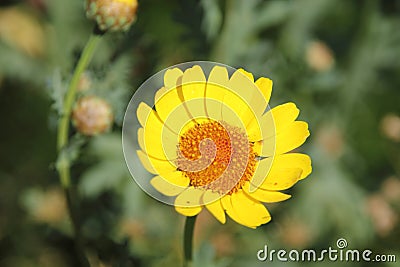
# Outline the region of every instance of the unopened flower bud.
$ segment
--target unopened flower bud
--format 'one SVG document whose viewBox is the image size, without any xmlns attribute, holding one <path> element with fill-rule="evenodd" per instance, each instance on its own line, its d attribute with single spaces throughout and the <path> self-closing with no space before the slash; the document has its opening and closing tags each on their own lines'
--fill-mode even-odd
<svg viewBox="0 0 400 267">
<path fill-rule="evenodd" d="M 105 31 L 109 30 L 112 31 L 127 31 L 135 20 L 136 18 L 136 12 L 138 4 L 136 0 L 86 0 L 86 14 L 89 19 L 94 19 L 97 23 L 100 30 Z"/>
<path fill-rule="evenodd" d="M 316 70 L 314 71 L 322 72 L 330 70 L 333 66 L 335 62 L 335 59 L 332 50 L 324 43 L 320 41 L 314 41 L 310 43 L 309 43 L 307 47 L 306 54 L 306 61 L 311 69 Z"/>
<path fill-rule="evenodd" d="M 74 124 L 78 131 L 85 135 L 92 136 L 107 131 L 113 123 L 113 115 L 111 106 L 106 101 L 101 98 L 94 96 L 86 96 L 78 100 L 73 110 L 72 115 L 72 119 Z"/>
</svg>

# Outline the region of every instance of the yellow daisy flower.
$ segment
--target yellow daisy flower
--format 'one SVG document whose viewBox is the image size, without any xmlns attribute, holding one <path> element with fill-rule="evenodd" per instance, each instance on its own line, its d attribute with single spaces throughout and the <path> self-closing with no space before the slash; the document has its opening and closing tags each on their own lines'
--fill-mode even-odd
<svg viewBox="0 0 400 267">
<path fill-rule="evenodd" d="M 308 123 L 296 120 L 300 112 L 294 103 L 285 103 L 270 110 L 268 105 L 272 89 L 272 80 L 262 77 L 255 81 L 252 74 L 241 69 L 232 72 L 224 66 L 214 66 L 207 76 L 198 64 L 183 71 L 178 68 L 168 69 L 164 75 L 164 86 L 155 93 L 153 108 L 141 101 L 137 109 L 137 117 L 141 126 L 138 130 L 138 141 L 140 148 L 137 152 L 138 157 L 147 171 L 155 175 L 150 182 L 157 191 L 166 196 L 174 197 L 174 205 L 177 212 L 186 216 L 195 216 L 205 208 L 222 223 L 226 223 L 226 214 L 236 222 L 251 228 L 255 228 L 270 221 L 272 217 L 262 202 L 269 203 L 283 201 L 291 197 L 282 191 L 291 187 L 298 181 L 308 176 L 311 172 L 311 160 L 308 155 L 290 152 L 303 144 L 309 135 Z"/>
</svg>

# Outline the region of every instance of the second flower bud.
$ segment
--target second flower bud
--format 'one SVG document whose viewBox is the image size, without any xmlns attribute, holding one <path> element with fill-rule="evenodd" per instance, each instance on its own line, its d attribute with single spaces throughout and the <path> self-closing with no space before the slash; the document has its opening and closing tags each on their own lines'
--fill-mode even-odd
<svg viewBox="0 0 400 267">
<path fill-rule="evenodd" d="M 86 0 L 86 14 L 89 19 L 94 19 L 97 23 L 100 30 L 105 31 L 109 30 L 112 31 L 127 31 L 135 20 L 136 18 L 136 12 L 138 4 L 136 0 Z"/>
</svg>

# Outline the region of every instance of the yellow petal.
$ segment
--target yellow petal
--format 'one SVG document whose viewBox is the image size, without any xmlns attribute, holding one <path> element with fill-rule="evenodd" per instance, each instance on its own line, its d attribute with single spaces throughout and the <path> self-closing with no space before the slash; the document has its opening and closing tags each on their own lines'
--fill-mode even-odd
<svg viewBox="0 0 400 267">
<path fill-rule="evenodd" d="M 287 167 L 294 168 L 298 168 L 302 169 L 302 172 L 300 177 L 299 180 L 303 179 L 309 175 L 312 172 L 311 159 L 308 155 L 299 153 L 288 153 L 286 154 L 278 155 L 274 158 L 274 162 L 273 164 L 274 168 L 280 169 L 283 168 Z"/>
<path fill-rule="evenodd" d="M 238 96 L 228 89 L 224 87 L 220 87 L 214 86 L 214 90 L 207 91 L 207 99 L 205 99 L 205 104 L 207 112 L 208 117 L 217 121 L 223 120 L 230 125 L 238 127 L 245 130 L 245 125 L 249 123 L 250 120 L 252 120 L 252 111 L 250 107 Z M 250 114 L 250 116 L 243 116 L 243 110 L 246 114 Z"/>
<path fill-rule="evenodd" d="M 191 186 L 186 190 L 176 197 L 175 202 L 175 206 L 184 207 L 196 207 L 201 206 L 201 199 L 205 192 L 206 191 Z"/>
<path fill-rule="evenodd" d="M 179 194 L 185 190 L 189 184 L 189 179 L 183 175 L 182 174 L 181 172 L 177 171 L 176 172 L 172 172 L 168 174 L 163 174 L 163 176 L 155 176 L 150 182 L 153 187 L 158 191 L 163 194 L 167 196 L 175 196 Z"/>
<path fill-rule="evenodd" d="M 217 121 L 223 121 L 222 108 L 223 103 L 220 101 L 216 100 L 212 98 L 204 98 L 205 107 L 206 113 L 206 117 L 212 120 Z"/>
<path fill-rule="evenodd" d="M 155 108 L 160 119 L 172 131 L 178 134 L 181 129 L 183 124 L 191 120 L 192 118 L 184 105 L 178 95 L 177 89 L 175 88 L 166 91 L 162 89 L 156 92 L 155 101 Z"/>
<path fill-rule="evenodd" d="M 228 73 L 225 67 L 215 66 L 211 71 L 209 75 L 204 94 L 206 112 L 208 117 L 217 121 L 222 120 L 221 114 L 222 102 L 224 94 L 224 91 L 229 80 Z M 212 100 L 218 103 L 218 105 L 213 104 L 215 103 L 207 104 L 208 100 Z"/>
<path fill-rule="evenodd" d="M 190 102 L 182 103 L 171 110 L 167 117 L 166 117 L 164 122 L 167 128 L 171 130 L 172 132 L 180 134 L 184 133 L 186 130 L 196 125 L 196 123 L 200 123 L 201 119 L 196 117 L 195 112 L 199 112 L 199 117 L 206 118 L 206 115 L 204 111 L 204 99 L 192 99 Z M 188 112 L 191 107 L 191 113 Z M 196 120 L 193 119 L 196 118 Z"/>
<path fill-rule="evenodd" d="M 226 92 L 229 80 L 229 76 L 226 68 L 221 66 L 214 66 L 209 75 L 205 90 L 205 105 L 206 109 L 207 117 L 218 121 L 222 120 L 222 108 L 224 96 Z"/>
<path fill-rule="evenodd" d="M 137 112 L 137 117 L 139 122 L 142 127 L 145 127 L 147 120 L 149 116 L 152 111 L 152 108 L 148 106 L 148 105 L 143 102 L 141 102 L 138 107 Z"/>
<path fill-rule="evenodd" d="M 176 170 L 176 166 L 175 166 L 170 162 L 165 160 L 161 160 L 150 157 L 147 155 L 141 150 L 137 150 L 137 154 L 142 164 L 147 171 L 153 174 L 158 174 L 174 172 Z"/>
<path fill-rule="evenodd" d="M 310 134 L 307 123 L 303 121 L 296 121 L 284 129 L 281 133 L 277 135 L 276 140 L 276 149 L 275 153 L 279 155 L 290 151 L 302 145 Z"/>
<path fill-rule="evenodd" d="M 225 195 L 221 200 L 222 205 L 229 217 L 235 221 L 236 222 L 245 226 L 255 229 L 257 227 L 249 225 L 239 217 L 239 216 L 235 210 L 232 205 L 231 199 L 231 195 Z"/>
<path fill-rule="evenodd" d="M 248 197 L 243 191 L 244 190 L 240 190 L 232 194 L 231 199 L 232 205 L 237 214 L 241 219 L 243 221 L 248 225 L 254 227 L 264 224 L 270 221 L 271 217 L 268 211 L 263 204 L 255 200 Z"/>
<path fill-rule="evenodd" d="M 178 138 L 177 134 L 172 131 L 162 123 L 160 119 L 157 116 L 156 112 L 144 103 L 140 103 L 138 110 L 138 117 L 142 125 L 142 122 L 144 127 L 143 134 L 139 128 L 138 133 L 138 140 L 142 150 L 148 155 L 157 159 L 164 160 L 173 160 L 177 158 L 176 151 L 176 146 L 178 142 Z M 147 113 L 145 120 L 144 118 L 144 113 Z"/>
<path fill-rule="evenodd" d="M 254 193 L 256 189 L 261 188 L 269 190 L 283 190 L 291 187 L 298 181 L 302 174 L 303 170 L 300 165 L 292 165 L 288 162 L 284 163 L 282 159 L 278 159 L 278 164 L 275 164 L 274 158 L 266 158 L 261 160 L 256 163 L 256 169 L 252 179 L 248 190 L 250 193 Z"/>
<path fill-rule="evenodd" d="M 152 159 L 155 159 L 161 161 L 169 161 L 170 163 L 171 164 L 175 166 L 174 163 L 175 156 L 168 159 L 167 155 L 162 151 L 164 147 L 151 147 L 146 153 L 145 134 L 145 132 L 143 128 L 139 128 L 138 131 L 138 143 L 140 148 L 143 152 L 145 154 Z M 147 140 L 147 146 L 152 141 L 148 140 Z M 149 135 L 150 130 L 147 130 L 147 134 Z M 154 154 L 148 154 L 148 151 L 149 151 Z M 159 151 L 155 154 L 154 152 L 155 150 Z M 162 140 L 163 136 L 160 136 L 161 140 Z M 175 140 L 174 136 L 170 137 L 174 139 Z M 155 139 L 158 136 L 154 136 Z"/>
<path fill-rule="evenodd" d="M 181 187 L 185 187 L 186 188 L 189 184 L 190 180 L 185 174 L 180 171 L 173 171 L 175 172 L 164 173 L 160 175 L 163 179 L 170 183 Z"/>
<path fill-rule="evenodd" d="M 250 196 L 250 197 L 262 202 L 270 203 L 279 202 L 289 199 L 292 196 L 281 192 L 266 190 L 262 189 L 258 189 L 252 193 L 249 193 L 249 183 L 245 183 L 247 184 L 243 187 L 244 192 Z"/>
<path fill-rule="evenodd" d="M 253 145 L 258 149 L 257 146 L 262 146 L 261 153 L 262 157 L 263 156 L 269 157 L 275 154 L 279 155 L 290 151 L 302 145 L 310 134 L 308 128 L 308 124 L 303 121 L 295 121 L 288 126 L 280 133 L 275 136 L 266 139 L 262 141 L 257 142 Z M 275 143 L 275 147 L 271 146 Z"/>
<path fill-rule="evenodd" d="M 256 190 L 253 194 L 250 194 L 249 196 L 262 202 L 271 203 L 279 202 L 284 201 L 290 198 L 292 196 L 291 195 L 280 192 L 275 191 L 271 191 L 259 189 L 260 190 Z"/>
<path fill-rule="evenodd" d="M 156 91 L 154 99 L 154 103 L 156 104 L 170 89 L 167 88 L 167 87 L 164 87 L 160 88 L 160 89 Z"/>
<path fill-rule="evenodd" d="M 266 158 L 256 162 L 256 168 L 252 178 L 250 182 L 249 192 L 252 193 L 257 189 L 258 189 L 260 185 L 264 182 L 272 167 L 273 159 L 274 158 Z"/>
<path fill-rule="evenodd" d="M 266 158 L 261 160 L 256 163 L 256 169 L 253 175 L 249 190 L 251 194 L 258 188 L 273 190 L 283 190 L 290 187 L 299 180 L 304 178 L 311 173 L 311 159 L 307 155 L 298 153 L 290 153 L 288 154 L 278 155 L 273 158 Z"/>
<path fill-rule="evenodd" d="M 206 82 L 206 80 L 205 76 L 201 67 L 197 65 L 194 66 L 186 70 L 185 71 L 182 78 L 182 92 L 185 100 L 188 100 L 194 98 L 200 97 L 204 97 L 204 90 Z"/>
<path fill-rule="evenodd" d="M 217 193 L 215 193 L 211 191 L 206 191 L 204 195 L 203 196 L 203 203 L 206 207 L 209 212 L 219 221 L 223 224 L 226 222 L 226 218 L 224 209 L 223 208 L 220 200 L 221 196 Z"/>
<path fill-rule="evenodd" d="M 183 207 L 175 206 L 175 210 L 179 213 L 185 216 L 192 217 L 190 216 L 194 216 L 200 213 L 202 209 L 202 207 L 201 206 L 195 207 Z"/>
<path fill-rule="evenodd" d="M 252 82 L 254 82 L 254 77 L 252 73 L 248 72 L 245 70 L 241 68 L 237 70 L 244 75 Z"/>
<path fill-rule="evenodd" d="M 226 68 L 221 66 L 215 66 L 211 71 L 208 78 L 208 84 L 212 84 L 220 86 L 226 88 L 229 82 L 229 77 L 228 72 Z"/>
<path fill-rule="evenodd" d="M 193 187 L 189 187 L 175 198 L 175 208 L 178 213 L 180 213 L 185 216 L 194 216 L 201 212 L 202 208 L 200 204 L 202 195 L 204 194 L 204 191 Z"/>
<path fill-rule="evenodd" d="M 191 121 L 199 123 L 206 118 L 212 119 L 216 119 L 209 116 L 208 115 L 206 111 L 206 99 L 203 97 L 195 98 L 188 100 L 184 102 L 184 105 L 177 107 L 171 114 L 172 118 L 176 118 L 176 114 L 187 112 L 189 114 L 191 119 L 186 121 L 186 123 Z M 217 103 L 217 108 L 218 106 L 220 110 L 221 103 Z"/>
<path fill-rule="evenodd" d="M 243 128 L 246 125 L 254 118 L 252 107 L 248 105 L 243 97 L 233 90 L 230 86 L 231 81 L 229 79 L 228 73 L 225 67 L 215 66 L 211 71 L 206 87 L 205 94 L 205 107 L 208 117 L 218 121 L 223 120 L 231 125 Z M 239 76 L 248 81 L 246 76 L 239 72 L 238 76 Z M 202 103 L 197 106 L 202 106 Z M 251 91 L 251 88 L 247 89 Z"/>
<path fill-rule="evenodd" d="M 272 137 L 272 136 L 281 132 L 287 127 L 291 125 L 299 115 L 299 110 L 294 103 L 289 102 L 278 106 L 265 113 L 258 121 L 254 120 L 251 122 L 247 128 L 247 132 L 249 137 L 249 140 L 254 141 L 258 141 Z M 259 135 L 260 132 L 258 128 L 261 128 L 262 135 Z"/>
<path fill-rule="evenodd" d="M 249 79 L 248 74 L 244 74 L 243 71 L 237 70 L 230 78 L 228 87 L 239 96 L 245 104 L 251 108 L 250 110 L 244 109 L 239 111 L 239 115 L 243 118 L 248 118 L 248 121 L 244 124 L 247 126 L 251 121 L 254 117 L 261 116 L 264 112 L 268 104 L 266 100 L 261 92 L 253 81 Z"/>
<path fill-rule="evenodd" d="M 138 142 L 139 146 L 143 152 L 144 151 L 145 151 L 144 135 L 144 130 L 143 128 L 139 128 L 137 133 L 138 137 Z"/>
<path fill-rule="evenodd" d="M 275 132 L 278 134 L 283 130 L 294 122 L 298 116 L 300 111 L 299 110 L 294 103 L 290 102 L 284 104 L 282 104 L 275 107 L 270 111 L 275 122 L 275 128 L 276 128 Z"/>
<path fill-rule="evenodd" d="M 222 120 L 233 126 L 240 127 L 238 128 L 246 129 L 245 126 L 249 124 L 253 119 L 254 121 L 255 115 L 251 107 L 239 96 L 225 89 L 225 93 L 222 101 L 221 114 Z"/>
<path fill-rule="evenodd" d="M 272 80 L 268 79 L 270 78 L 260 77 L 255 83 L 261 92 L 267 104 L 268 104 L 271 96 L 273 84 Z"/>
<path fill-rule="evenodd" d="M 165 72 L 164 77 L 164 86 L 168 89 L 176 88 L 176 87 L 178 83 L 178 78 L 180 78 L 183 74 L 183 72 L 178 68 L 172 68 L 174 69 L 169 69 Z"/>
<path fill-rule="evenodd" d="M 274 167 L 273 167 L 264 181 L 264 182 L 258 187 L 263 189 L 275 191 L 280 190 L 284 190 L 289 188 L 293 186 L 299 179 L 301 175 L 302 171 L 302 169 L 298 168 L 286 168 L 278 169 Z"/>
<path fill-rule="evenodd" d="M 205 91 L 206 83 L 206 79 L 203 71 L 200 66 L 196 65 L 184 71 L 182 78 L 182 85 L 178 89 L 178 94 L 181 100 L 187 108 L 192 118 L 195 118 L 191 111 L 191 107 L 194 105 L 189 105 L 190 101 L 194 99 L 199 99 L 204 100 Z M 202 113 L 206 114 L 204 102 L 202 105 L 195 107 L 200 107 L 203 109 Z"/>
</svg>

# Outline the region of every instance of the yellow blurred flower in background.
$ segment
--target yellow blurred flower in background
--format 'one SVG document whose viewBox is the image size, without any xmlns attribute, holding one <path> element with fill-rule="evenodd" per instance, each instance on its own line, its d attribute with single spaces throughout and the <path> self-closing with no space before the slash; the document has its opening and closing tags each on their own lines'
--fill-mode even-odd
<svg viewBox="0 0 400 267">
<path fill-rule="evenodd" d="M 327 71 L 330 70 L 333 66 L 335 61 L 334 58 L 333 54 L 331 50 L 324 42 L 318 41 L 313 41 L 308 44 L 308 45 L 306 49 L 305 59 L 310 68 L 311 68 L 316 71 L 321 72 Z"/>
<path fill-rule="evenodd" d="M 8 8 L 0 9 L 0 41 L 3 41 L 10 46 L 15 48 L 32 57 L 38 57 L 44 54 L 45 48 L 45 34 L 42 26 L 36 17 L 31 14 L 32 13 L 25 12 L 18 8 L 12 7 Z"/>
<path fill-rule="evenodd" d="M 397 213 L 393 209 L 390 205 L 381 194 L 374 194 L 369 196 L 366 201 L 367 211 L 371 218 L 375 231 L 378 235 L 383 237 L 389 235 L 391 231 L 395 228 L 399 218 Z"/>
<path fill-rule="evenodd" d="M 64 196 L 62 190 L 58 188 L 50 188 L 46 190 L 32 189 L 28 191 L 24 199 L 23 198 L 24 205 L 30 214 L 32 218 L 36 221 L 41 222 L 52 224 L 57 224 L 61 222 L 66 219 L 67 213 L 67 208 Z"/>
<path fill-rule="evenodd" d="M 384 135 L 389 139 L 395 142 L 400 142 L 400 118 L 399 116 L 392 113 L 389 113 L 384 116 L 381 122 L 381 130 Z"/>
</svg>

